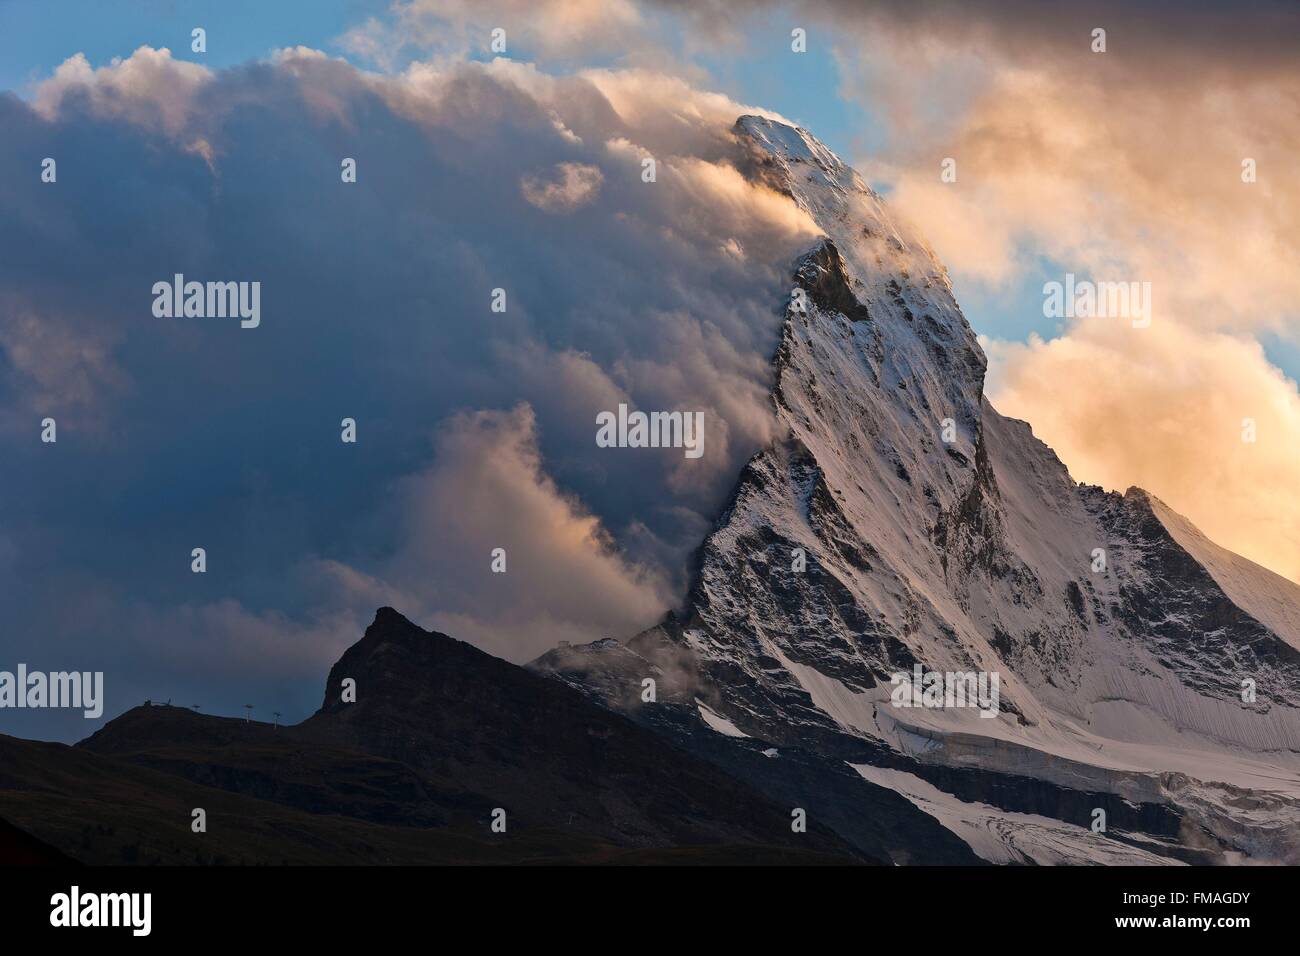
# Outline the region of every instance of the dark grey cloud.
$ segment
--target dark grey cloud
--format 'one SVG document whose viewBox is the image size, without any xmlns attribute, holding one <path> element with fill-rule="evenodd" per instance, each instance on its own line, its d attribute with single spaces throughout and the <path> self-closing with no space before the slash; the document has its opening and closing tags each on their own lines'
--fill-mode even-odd
<svg viewBox="0 0 1300 956">
<path fill-rule="evenodd" d="M 881 30 L 930 43 L 949 42 L 1018 62 L 1085 61 L 1090 54 L 1087 41 L 1094 27 L 1106 28 L 1114 70 L 1177 81 L 1203 82 L 1219 71 L 1259 73 L 1292 70 L 1300 37 L 1300 7 L 1288 0 L 1250 0 L 1234 4 L 1213 0 L 1147 0 L 1138 4 L 1124 0 L 812 0 L 785 4 L 762 0 L 734 3 L 729 0 L 654 0 L 654 5 L 693 20 L 702 27 L 736 31 L 746 12 L 786 11 L 794 23 L 803 15 L 850 33 L 842 41 Z"/>
</svg>

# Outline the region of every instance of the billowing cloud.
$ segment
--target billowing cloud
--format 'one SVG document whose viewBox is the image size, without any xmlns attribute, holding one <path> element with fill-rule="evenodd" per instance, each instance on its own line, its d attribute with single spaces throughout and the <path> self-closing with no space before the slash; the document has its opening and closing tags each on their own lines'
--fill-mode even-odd
<svg viewBox="0 0 1300 956">
<path fill-rule="evenodd" d="M 84 98 L 88 107 L 97 115 L 123 118 L 139 125 L 176 132 L 186 124 L 198 90 L 211 80 L 211 73 L 201 65 L 174 59 L 166 48 L 156 50 L 146 46 L 138 49 L 126 59 L 116 58 L 109 64 L 98 69 L 93 69 L 83 54 L 78 53 L 61 64 L 37 89 L 33 106 L 45 117 L 53 119 L 70 100 Z"/>
<path fill-rule="evenodd" d="M 598 166 L 575 163 L 559 163 L 545 174 L 530 174 L 523 177 L 520 182 L 522 192 L 526 200 L 543 211 L 561 213 L 570 211 L 595 199 L 604 178 Z"/>
<path fill-rule="evenodd" d="M 0 433 L 31 438 L 35 421 L 68 409 L 77 411 L 88 428 L 101 429 L 105 421 L 101 414 L 103 398 L 119 391 L 126 386 L 125 374 L 112 357 L 112 338 L 69 322 L 59 315 L 42 312 L 38 306 L 16 295 L 0 303 L 0 353 L 6 357 L 9 369 L 0 416 Z"/>
<path fill-rule="evenodd" d="M 392 603 L 395 596 L 414 613 L 424 611 L 430 623 L 503 657 L 523 662 L 564 640 L 581 641 L 632 633 L 653 623 L 673 604 L 675 596 L 663 571 L 633 563 L 623 556 L 602 524 L 577 498 L 563 493 L 545 471 L 537 439 L 535 414 L 527 404 L 509 410 L 468 412 L 452 417 L 439 428 L 433 463 L 421 473 L 400 480 L 395 492 L 403 522 L 398 546 L 375 580 L 335 567 L 339 579 L 374 603 Z"/>
<path fill-rule="evenodd" d="M 967 125 L 941 142 L 929 142 L 929 156 L 912 153 L 897 163 L 874 170 L 895 182 L 894 201 L 927 226 L 932 243 L 952 269 L 991 283 L 1001 283 L 1046 257 L 1073 271 L 1098 278 L 1152 281 L 1165 320 L 1202 328 L 1281 329 L 1295 317 L 1300 296 L 1300 274 L 1279 264 L 1300 255 L 1300 184 L 1284 173 L 1288 156 L 1300 147 L 1300 118 L 1288 118 L 1283 103 L 1300 101 L 1300 76 L 1290 91 L 1273 84 L 1222 85 L 1212 92 L 1150 87 L 1116 90 L 1096 76 L 1008 72 L 972 106 Z M 957 182 L 940 181 L 940 159 L 954 158 Z"/>
<path fill-rule="evenodd" d="M 0 243 L 0 395 L 8 397 L 0 431 L 12 499 L 26 503 L 4 536 L 21 561 L 0 562 L 0 608 L 15 635 L 40 630 L 43 654 L 76 662 L 110 639 L 109 686 L 156 696 L 195 684 L 155 649 L 200 632 L 224 687 L 280 688 L 285 700 L 314 700 L 323 663 L 381 602 L 518 661 L 561 639 L 581 640 L 646 625 L 682 595 L 689 557 L 746 458 L 772 435 L 768 378 L 789 266 L 816 231 L 789 199 L 745 181 L 731 165 L 730 125 L 749 107 L 646 72 L 553 76 L 521 62 L 416 64 L 396 75 L 373 75 L 309 49 L 281 50 L 268 61 L 209 72 L 148 48 L 97 69 L 75 56 L 26 102 L 1 96 L 0 213 L 10 225 Z M 623 404 L 645 410 L 702 412 L 705 456 L 687 459 L 680 449 L 597 448 L 595 416 Z M 261 324 L 254 330 L 224 318 L 155 318 L 152 287 L 180 273 L 189 281 L 260 282 Z M 94 592 L 95 620 L 44 621 L 40 606 Z M 509 573 L 490 574 L 490 549 L 507 547 Z M 58 419 L 58 443 L 38 441 L 44 415 Z M 40 182 L 38 159 L 57 159 L 57 182 Z M 276 632 L 279 650 L 258 658 L 249 648 Z M 207 572 L 191 573 L 192 548 L 207 550 Z M 340 441 L 343 418 L 356 419 L 357 442 Z M 31 646 L 10 636 L 0 646 L 7 656 Z"/>
</svg>

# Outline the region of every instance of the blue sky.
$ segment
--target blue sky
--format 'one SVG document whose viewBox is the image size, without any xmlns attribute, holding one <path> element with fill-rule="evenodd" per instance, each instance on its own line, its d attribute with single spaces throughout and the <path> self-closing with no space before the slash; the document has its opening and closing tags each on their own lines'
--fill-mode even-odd
<svg viewBox="0 0 1300 956">
<path fill-rule="evenodd" d="M 177 59 L 200 60 L 210 67 L 224 67 L 261 57 L 277 47 L 304 45 L 331 51 L 333 40 L 349 27 L 386 8 L 386 3 L 369 0 L 232 0 L 216 3 L 193 3 L 146 0 L 112 3 L 101 0 L 3 0 L 0 4 L 0 88 L 22 91 L 49 74 L 56 65 L 75 52 L 83 52 L 94 66 L 102 65 L 116 56 L 125 57 L 141 45 L 169 48 Z M 207 29 L 209 41 L 206 56 L 190 52 L 190 32 L 196 25 Z"/>
</svg>

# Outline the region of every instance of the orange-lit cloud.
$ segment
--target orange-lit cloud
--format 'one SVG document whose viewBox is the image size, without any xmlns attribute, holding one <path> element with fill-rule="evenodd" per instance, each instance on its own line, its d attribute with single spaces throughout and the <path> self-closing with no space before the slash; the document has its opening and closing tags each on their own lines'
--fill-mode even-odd
<svg viewBox="0 0 1300 956">
<path fill-rule="evenodd" d="M 1294 580 L 1300 580 L 1300 456 L 1295 445 L 1300 433 L 1300 395 L 1295 384 L 1269 363 L 1258 344 L 1248 337 L 1189 329 L 1167 321 L 1142 330 L 1110 319 L 1088 319 L 1077 324 L 1066 337 L 1023 344 L 985 342 L 998 411 L 1031 422 L 1036 434 L 1054 448 L 1076 479 L 1118 490 L 1135 485 L 1151 490 L 1194 523 L 1213 541 Z"/>
<path fill-rule="evenodd" d="M 666 577 L 622 557 L 600 519 L 586 510 L 576 498 L 564 494 L 546 473 L 537 441 L 534 410 L 522 404 L 508 411 L 481 411 L 455 416 L 439 432 L 434 464 L 426 471 L 401 481 L 398 493 L 405 518 L 402 542 L 380 579 L 334 564 L 329 572 L 365 603 L 397 603 L 438 627 L 497 655 L 523 663 L 562 640 L 583 641 L 634 632 L 653 623 L 673 602 Z M 494 550 L 502 548 L 504 571 L 493 571 Z"/>
</svg>

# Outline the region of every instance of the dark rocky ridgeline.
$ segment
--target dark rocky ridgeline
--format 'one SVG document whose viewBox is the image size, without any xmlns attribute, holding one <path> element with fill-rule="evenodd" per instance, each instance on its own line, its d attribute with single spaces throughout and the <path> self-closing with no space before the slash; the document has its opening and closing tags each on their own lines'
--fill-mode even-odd
<svg viewBox="0 0 1300 956">
<path fill-rule="evenodd" d="M 470 792 L 490 795 L 524 826 L 570 826 L 622 845 L 653 846 L 708 843 L 765 843 L 809 850 L 806 834 L 791 834 L 791 810 L 805 809 L 816 847 L 829 852 L 848 844 L 867 861 L 890 862 L 902 847 L 915 862 L 978 863 L 970 852 L 928 816 L 891 791 L 865 784 L 845 768 L 808 774 L 760 791 L 738 781 L 734 764 L 692 755 L 678 746 L 674 735 L 651 732 L 622 714 L 597 704 L 578 690 L 493 657 L 465 643 L 418 628 L 395 611 L 385 607 L 362 639 L 332 668 L 322 709 L 294 731 L 313 740 L 381 755 L 415 769 L 423 777 Z M 520 774 L 522 754 L 546 769 L 546 773 Z M 342 682 L 356 680 L 357 702 L 342 702 Z M 831 813 L 853 823 L 831 835 L 827 818 Z M 767 766 L 769 758 L 748 754 L 755 766 Z M 851 802 L 842 798 L 848 784 L 854 784 Z"/>
<path fill-rule="evenodd" d="M 568 828 L 624 846 L 659 847 L 693 844 L 751 844 L 845 854 L 848 848 L 819 826 L 810 836 L 791 833 L 791 808 L 767 799 L 710 764 L 682 752 L 665 739 L 591 701 L 587 696 L 441 634 L 424 631 L 390 608 L 382 608 L 363 639 L 347 651 L 331 671 L 322 709 L 293 731 L 304 739 L 377 755 L 399 762 L 426 779 L 478 799 L 484 819 L 494 807 L 506 808 L 511 828 Z M 356 702 L 343 703 L 342 683 L 349 678 L 356 682 Z"/>
<path fill-rule="evenodd" d="M 838 836 L 813 815 L 805 833 L 793 832 L 791 810 L 800 804 L 767 797 L 718 766 L 675 747 L 671 740 L 597 704 L 576 689 L 495 658 L 444 635 L 422 630 L 387 607 L 331 671 L 321 711 L 290 728 L 206 715 L 171 706 L 135 707 L 74 747 L 0 737 L 0 817 L 13 823 L 13 855 L 59 854 L 84 863 L 603 863 L 880 863 L 886 859 Z M 356 680 L 356 702 L 343 704 L 340 688 L 345 676 Z M 207 833 L 191 830 L 192 809 L 206 810 Z M 927 818 L 888 794 L 898 817 Z M 506 832 L 495 833 L 490 826 L 494 809 L 505 809 Z"/>
</svg>

